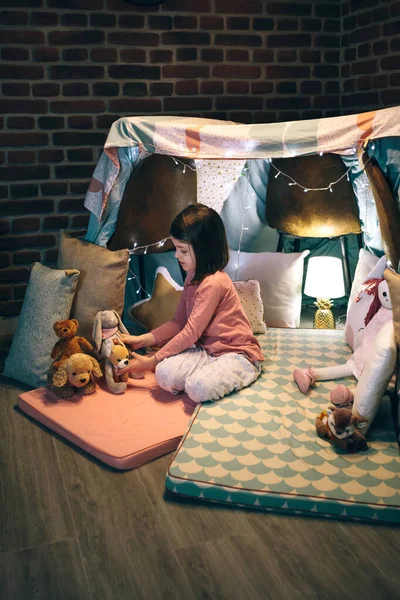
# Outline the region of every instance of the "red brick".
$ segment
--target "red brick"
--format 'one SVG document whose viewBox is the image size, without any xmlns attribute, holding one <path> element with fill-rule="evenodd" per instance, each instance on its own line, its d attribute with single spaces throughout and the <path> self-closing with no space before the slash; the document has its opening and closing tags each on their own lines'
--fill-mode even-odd
<svg viewBox="0 0 400 600">
<path fill-rule="evenodd" d="M 228 17 L 227 20 L 227 29 L 230 30 L 249 30 L 250 26 L 250 19 L 247 17 Z"/>
<path fill-rule="evenodd" d="M 339 65 L 324 65 L 314 65 L 312 71 L 312 76 L 318 78 L 324 79 L 329 78 L 335 78 L 335 79 L 339 77 Z"/>
<path fill-rule="evenodd" d="M 295 50 L 288 50 L 284 49 L 286 50 L 279 50 L 278 53 L 278 61 L 279 63 L 284 62 L 296 62 L 297 60 L 297 51 Z"/>
<path fill-rule="evenodd" d="M 105 35 L 103 31 L 97 30 L 90 30 L 80 31 L 75 29 L 68 31 L 51 31 L 48 35 L 49 44 L 57 46 L 74 45 L 78 46 L 83 45 L 104 43 L 105 39 Z"/>
<path fill-rule="evenodd" d="M 74 227 L 87 227 L 87 226 L 89 222 L 89 215 L 87 214 L 82 214 L 84 215 L 79 215 L 71 217 L 71 226 Z"/>
<path fill-rule="evenodd" d="M 17 133 L 0 133 L 0 145 L 9 146 L 27 146 L 48 145 L 48 135 L 44 133 L 25 133 L 21 134 Z"/>
<path fill-rule="evenodd" d="M 380 55 L 387 54 L 388 52 L 388 41 L 384 40 L 378 40 L 380 41 L 375 41 L 372 46 L 373 52 L 376 55 Z"/>
<path fill-rule="evenodd" d="M 173 87 L 174 87 L 172 83 L 151 83 L 150 86 L 150 95 L 153 96 L 171 96 L 173 93 Z"/>
<path fill-rule="evenodd" d="M 277 19 L 277 25 L 276 30 L 279 31 L 297 31 L 299 28 L 299 23 L 297 19 L 291 19 L 288 18 L 284 19 Z"/>
<path fill-rule="evenodd" d="M 55 245 L 55 236 L 47 234 L 40 234 L 38 235 L 30 235 L 8 236 L 3 237 L 5 238 L 0 238 L 0 249 L 10 249 L 26 248 L 46 246 L 51 246 Z"/>
<path fill-rule="evenodd" d="M 274 55 L 272 50 L 255 50 L 253 56 L 253 61 L 256 63 L 264 63 L 273 62 L 274 58 Z"/>
<path fill-rule="evenodd" d="M 93 159 L 93 150 L 90 148 L 77 148 L 73 149 L 67 149 L 67 157 L 70 162 L 91 162 Z"/>
<path fill-rule="evenodd" d="M 284 2 L 280 0 L 275 2 L 268 2 L 266 9 L 267 14 L 274 15 L 278 15 L 280 14 L 285 15 L 290 14 L 292 17 L 297 16 L 307 16 L 311 14 L 312 8 L 312 4 L 308 2 L 305 4 L 302 3 L 300 4 L 292 2 Z M 226 0 L 228 4 L 229 1 L 230 0 Z"/>
<path fill-rule="evenodd" d="M 395 71 L 399 69 L 399 57 L 397 56 L 388 56 L 383 58 L 382 58 L 380 62 L 380 65 L 383 70 Z M 372 71 L 376 73 L 376 68 Z"/>
<path fill-rule="evenodd" d="M 98 82 L 93 85 L 93 96 L 119 96 L 119 87 L 120 89 L 119 83 L 115 82 L 103 81 L 105 82 Z M 145 84 L 138 84 L 134 83 L 133 85 L 141 86 L 145 86 Z M 125 94 L 125 87 L 124 92 Z"/>
<path fill-rule="evenodd" d="M 32 197 L 36 197 L 38 194 L 38 186 L 35 184 L 23 184 L 21 185 L 11 185 L 11 198 L 16 199 Z"/>
<path fill-rule="evenodd" d="M 257 66 L 249 66 L 227 65 L 217 65 L 212 67 L 212 74 L 214 77 L 229 78 L 229 79 L 236 78 L 256 79 L 260 77 L 261 73 L 261 68 Z"/>
<path fill-rule="evenodd" d="M 222 96 L 216 98 L 216 108 L 219 110 L 242 109 L 255 110 L 263 108 L 263 99 L 260 97 L 255 98 L 253 97 L 246 97 Z"/>
<path fill-rule="evenodd" d="M 74 213 L 85 210 L 84 207 L 84 201 L 81 197 L 80 199 L 65 199 L 60 201 L 59 204 L 59 210 L 62 212 L 74 212 Z"/>
<path fill-rule="evenodd" d="M 197 60 L 197 48 L 178 48 L 176 52 L 176 58 L 177 62 L 188 61 L 193 61 Z"/>
<path fill-rule="evenodd" d="M 142 15 L 132 14 L 124 14 L 119 16 L 119 29 L 135 28 L 133 29 L 143 28 L 145 23 L 144 17 Z"/>
<path fill-rule="evenodd" d="M 50 116 L 52 117 L 39 117 L 38 120 L 38 124 L 39 128 L 44 129 L 63 129 L 64 127 L 64 118 L 62 117 L 56 117 Z"/>
<path fill-rule="evenodd" d="M 92 129 L 93 127 L 93 120 L 91 116 L 72 116 L 68 118 L 68 128 L 75 129 L 85 130 Z"/>
<path fill-rule="evenodd" d="M 80 133 L 79 136 L 80 143 L 83 145 L 103 146 L 105 139 L 105 134 L 96 132 L 92 132 L 90 133 Z M 55 145 L 68 146 L 76 146 L 77 134 L 74 132 L 55 132 L 53 135 L 53 141 Z"/>
<path fill-rule="evenodd" d="M 32 84 L 32 95 L 35 97 L 51 97 L 58 96 L 60 92 L 60 88 L 59 84 L 53 83 L 43 83 L 39 84 Z"/>
<path fill-rule="evenodd" d="M 201 93 L 204 94 L 208 94 L 215 95 L 222 94 L 224 90 L 223 83 L 218 81 L 205 81 L 201 82 Z"/>
<path fill-rule="evenodd" d="M 286 97 L 288 98 L 280 97 L 266 99 L 266 108 L 269 109 L 279 110 L 286 109 L 292 110 L 310 108 L 310 99 L 306 97 L 305 98 L 299 97 Z"/>
<path fill-rule="evenodd" d="M 149 15 L 148 20 L 148 29 L 171 30 L 172 28 L 172 17 L 163 15 Z M 126 28 L 125 21 L 125 17 L 122 17 L 122 24 L 120 19 L 120 27 Z M 143 22 L 142 25 L 143 27 Z"/>
<path fill-rule="evenodd" d="M 176 11 L 181 13 L 184 12 L 190 12 L 190 11 L 199 13 L 204 12 L 211 12 L 211 0 L 197 0 L 194 2 L 189 2 L 186 0 L 168 0 L 168 4 L 161 6 L 161 10 L 171 12 Z"/>
<path fill-rule="evenodd" d="M 185 79 L 190 78 L 197 78 L 195 77 L 205 78 L 209 76 L 209 66 L 192 66 L 180 65 L 168 65 L 163 67 L 162 72 L 162 77 L 181 78 Z"/>
<path fill-rule="evenodd" d="M 8 160 L 10 164 L 27 164 L 35 162 L 35 151 L 8 151 Z"/>
<path fill-rule="evenodd" d="M 113 44 L 131 46 L 135 46 L 144 47 L 142 46 L 152 47 L 159 46 L 159 34 L 150 33 L 134 32 L 136 33 L 128 32 L 114 32 L 108 34 L 107 39 L 108 43 Z"/>
<path fill-rule="evenodd" d="M 175 16 L 173 21 L 174 25 L 174 29 L 193 29 L 197 28 L 197 19 L 196 17 L 188 16 Z"/>
<path fill-rule="evenodd" d="M 31 45 L 38 44 L 45 44 L 45 38 L 44 33 L 40 31 L 18 30 L 9 30 L 3 29 L 1 36 L 1 42 L 4 44 L 12 43 L 17 44 L 27 44 Z"/>
<path fill-rule="evenodd" d="M 396 21 L 390 21 L 390 22 L 383 25 L 382 30 L 383 35 L 386 36 L 398 35 L 399 34 L 400 26 L 400 21 L 398 20 Z"/>
<path fill-rule="evenodd" d="M 200 20 L 200 25 L 201 29 L 208 30 L 224 29 L 224 21 L 221 17 L 213 16 L 202 16 Z"/>
<path fill-rule="evenodd" d="M 191 79 L 193 80 L 188 80 L 178 81 L 175 85 L 175 93 L 178 95 L 197 95 L 198 93 L 198 82 L 199 81 Z"/>
<path fill-rule="evenodd" d="M 210 110 L 212 107 L 212 98 L 192 97 L 182 97 L 178 98 L 164 98 L 164 106 L 165 110 L 172 111 L 181 111 L 185 112 L 187 111 L 191 112 L 201 110 Z"/>
<path fill-rule="evenodd" d="M 320 19 L 306 18 L 300 20 L 300 27 L 302 31 L 312 32 L 316 31 L 320 31 L 322 27 L 322 23 Z"/>
<path fill-rule="evenodd" d="M 86 194 L 87 190 L 87 184 L 84 182 L 70 182 L 70 192 L 73 194 L 78 194 L 83 195 L 81 194 Z"/>
<path fill-rule="evenodd" d="M 28 287 L 28 285 L 24 284 L 26 285 L 14 285 L 14 296 L 15 300 L 22 299 L 24 298 Z"/>
<path fill-rule="evenodd" d="M 54 230 L 58 231 L 61 229 L 67 229 L 69 226 L 69 216 L 64 216 L 57 215 L 55 216 L 48 216 L 44 217 L 43 222 L 43 227 L 42 225 L 43 230 Z"/>
<path fill-rule="evenodd" d="M 29 50 L 26 48 L 22 48 L 6 47 L 1 50 L 1 56 L 3 60 L 16 61 L 25 61 L 29 60 Z"/>
<path fill-rule="evenodd" d="M 118 79 L 133 79 L 156 80 L 160 79 L 160 67 L 156 66 L 148 67 L 150 66 L 134 65 L 110 65 L 108 68 L 108 73 L 110 77 Z"/>
<path fill-rule="evenodd" d="M 137 63 L 146 62 L 146 51 L 137 49 L 120 49 L 120 58 L 122 62 Z M 158 52 L 167 54 L 167 51 L 163 51 L 152 51 L 150 53 L 154 52 L 154 54 Z M 159 62 L 163 62 L 162 57 Z M 168 53 L 173 57 L 172 56 L 172 52 Z M 157 62 L 159 61 L 150 61 L 153 62 Z"/>
<path fill-rule="evenodd" d="M 67 83 L 62 86 L 62 94 L 67 97 L 74 96 L 89 96 L 89 87 L 87 83 L 81 82 L 74 82 L 72 83 Z"/>
<path fill-rule="evenodd" d="M 358 78 L 357 83 L 357 91 L 363 91 L 372 89 L 372 85 L 371 76 L 369 75 L 365 75 L 363 76 Z"/>
<path fill-rule="evenodd" d="M 62 51 L 62 60 L 65 62 L 76 62 L 83 61 L 87 60 L 88 54 L 88 50 L 85 48 L 68 48 Z"/>
<path fill-rule="evenodd" d="M 57 178 L 70 179 L 80 179 L 84 178 L 90 180 L 93 174 L 96 164 L 90 164 L 86 165 L 55 165 L 55 174 Z M 59 201 L 59 208 L 61 212 L 65 210 L 62 206 L 63 201 Z"/>
<path fill-rule="evenodd" d="M 95 119 L 95 123 L 97 128 L 99 129 L 103 129 L 108 131 L 112 124 L 121 117 L 121 115 L 111 114 L 104 114 L 106 115 L 97 116 Z M 105 132 L 104 137 L 104 142 L 107 134 Z"/>
<path fill-rule="evenodd" d="M 208 49 L 202 49 L 201 52 L 201 60 L 205 62 L 222 62 L 224 58 L 223 51 L 218 49 L 210 48 L 206 48 Z"/>
<path fill-rule="evenodd" d="M 37 231 L 40 229 L 40 217 L 23 217 L 19 218 L 13 220 L 12 227 L 12 231 L 16 233 L 18 232 Z"/>
<path fill-rule="evenodd" d="M 71 13 L 67 13 L 60 16 L 60 22 L 61 26 L 74 27 L 86 27 L 88 20 L 86 15 L 84 14 Z"/>
<path fill-rule="evenodd" d="M 71 100 L 69 101 L 56 101 L 50 102 L 50 110 L 55 113 L 88 113 L 90 114 L 104 112 L 106 106 L 104 101 L 96 100 Z"/>
<path fill-rule="evenodd" d="M 318 47 L 325 48 L 325 47 L 332 48 L 339 48 L 341 45 L 341 40 L 339 35 L 317 35 L 315 38 L 314 47 Z"/>
<path fill-rule="evenodd" d="M 247 0 L 244 3 L 243 0 L 216 0 L 215 9 L 216 13 L 245 14 L 258 14 L 263 12 L 263 4 L 262 0 Z"/>
<path fill-rule="evenodd" d="M 95 13 L 90 15 L 90 25 L 94 27 L 115 27 L 116 23 L 116 16 L 112 14 L 108 13 Z M 125 14 L 125 19 L 127 16 Z"/>
<path fill-rule="evenodd" d="M 380 89 L 384 89 L 388 87 L 388 75 L 386 74 L 380 74 L 378 75 L 373 77 L 372 80 L 372 86 L 375 88 Z M 390 85 L 392 86 L 395 84 L 390 81 Z"/>
<path fill-rule="evenodd" d="M 47 163 L 62 162 L 64 159 L 64 151 L 62 150 L 50 149 L 48 150 L 40 150 L 38 155 L 39 161 L 39 162 L 43 163 Z"/>
<path fill-rule="evenodd" d="M 47 112 L 47 105 L 46 101 L 38 100 L 14 100 L 16 99 L 2 100 L 0 98 L 0 112 L 13 114 L 20 113 L 39 114 L 43 114 Z"/>
<path fill-rule="evenodd" d="M 33 49 L 33 57 L 36 62 L 57 62 L 59 59 L 59 49 L 54 47 L 40 47 Z"/>
<path fill-rule="evenodd" d="M 95 62 L 108 62 L 112 63 L 117 62 L 118 58 L 116 49 L 110 48 L 98 48 L 100 49 L 95 49 L 91 51 L 90 55 L 91 59 Z"/>
<path fill-rule="evenodd" d="M 13 65 L 0 65 L 0 79 L 12 80 L 15 79 L 33 80 L 42 79 L 44 75 L 44 70 L 42 66 L 34 66 L 30 65 L 25 66 Z"/>
<path fill-rule="evenodd" d="M 37 180 L 49 179 L 50 175 L 50 171 L 48 166 L 42 165 L 37 165 L 29 167 L 21 167 L 23 166 L 13 167 L 9 166 L 0 168 L 0 181 L 11 181 L 32 180 L 39 179 Z"/>
<path fill-rule="evenodd" d="M 307 47 L 307 48 L 311 46 L 311 36 L 308 34 L 296 33 L 298 34 L 270 34 L 267 38 L 266 43 L 267 47 L 272 48 L 294 48 Z"/>
<path fill-rule="evenodd" d="M 215 45 L 232 46 L 232 47 L 239 46 L 254 47 L 258 47 L 262 46 L 262 40 L 261 36 L 257 35 L 245 34 L 215 34 Z"/>
<path fill-rule="evenodd" d="M 226 89 L 227 93 L 234 94 L 247 94 L 249 90 L 250 86 L 249 82 L 245 81 L 229 81 L 228 83 L 227 81 Z"/>
<path fill-rule="evenodd" d="M 35 121 L 34 118 L 30 117 L 23 117 L 18 116 L 16 117 L 8 117 L 7 121 L 7 125 L 9 129 L 33 129 L 35 125 Z"/>
<path fill-rule="evenodd" d="M 161 40 L 163 44 L 168 45 L 186 45 L 184 46 L 193 45 L 210 45 L 210 35 L 205 32 L 191 32 L 169 32 L 161 34 Z"/>
<path fill-rule="evenodd" d="M 44 196 L 58 196 L 63 195 L 67 193 L 67 185 L 65 182 L 55 181 L 56 182 L 50 181 L 51 182 L 41 183 L 41 191 Z M 55 211 L 51 210 L 50 213 Z"/>
<path fill-rule="evenodd" d="M 309 49 L 305 50 L 301 50 L 299 55 L 301 63 L 317 63 L 321 62 L 321 52 L 317 50 Z"/>
<path fill-rule="evenodd" d="M 4 83 L 2 87 L 4 96 L 30 96 L 30 84 L 26 83 L 18 83 L 9 83 L 11 84 Z"/>
<path fill-rule="evenodd" d="M 0 302 L 5 302 L 11 299 L 12 297 L 12 287 L 10 286 L 0 286 Z M 1 267 L 1 263 L 0 265 Z"/>
<path fill-rule="evenodd" d="M 357 61 L 351 65 L 351 71 L 352 75 L 369 74 L 373 72 L 377 72 L 377 62 L 374 58 L 374 60 L 364 61 Z M 381 64 L 381 65 L 384 70 L 383 64 Z"/>
<path fill-rule="evenodd" d="M 120 99 L 113 99 L 109 101 L 109 107 L 110 111 L 125 112 L 129 113 L 131 111 L 136 113 L 145 112 L 143 113 L 160 112 L 161 110 L 161 101 L 157 99 L 149 98 L 141 98 L 137 99 L 127 98 L 122 98 Z"/>
<path fill-rule="evenodd" d="M 23 281 L 28 281 L 30 274 L 28 269 L 21 269 L 12 268 L 6 269 L 1 271 L 0 276 L 0 281 L 6 283 L 18 282 Z"/>
<path fill-rule="evenodd" d="M 226 58 L 228 61 L 235 62 L 248 62 L 249 58 L 249 52 L 246 50 L 239 50 L 233 49 L 231 50 L 227 50 L 226 53 Z"/>
<path fill-rule="evenodd" d="M 28 13 L 21 11 L 9 11 L 5 10 L 0 13 L 0 24 L 7 26 L 22 25 L 28 25 Z"/>
<path fill-rule="evenodd" d="M 253 23 L 253 29 L 256 31 L 272 31 L 274 28 L 275 24 L 275 20 L 270 18 L 254 18 Z"/>
<path fill-rule="evenodd" d="M 47 4 L 49 8 L 58 8 L 72 10 L 103 10 L 103 0 L 47 0 Z"/>
<path fill-rule="evenodd" d="M 274 88 L 274 84 L 270 81 L 252 81 L 251 84 L 251 93 L 254 94 L 270 94 L 272 93 Z"/>
<path fill-rule="evenodd" d="M 277 82 L 276 87 L 276 92 L 279 94 L 296 94 L 297 90 L 297 84 L 298 83 L 289 81 L 291 82 L 285 81 L 287 82 Z"/>
<path fill-rule="evenodd" d="M 23 303 L 22 301 L 15 301 L 11 302 L 5 302 L 1 304 L 0 313 L 1 317 L 10 317 L 19 315 L 21 311 Z"/>
<path fill-rule="evenodd" d="M 4 235 L 10 231 L 10 224 L 8 220 L 4 219 L 0 219 L 0 234 Z M 4 264 L 4 255 L 3 255 L 1 256 L 0 257 L 0 267 L 4 266 L 8 266 Z"/>
<path fill-rule="evenodd" d="M 305 66 L 277 66 L 267 65 L 265 68 L 265 74 L 267 78 L 273 79 L 304 79 L 309 78 L 310 74 L 310 68 Z"/>
<path fill-rule="evenodd" d="M 382 93 L 382 99 L 385 105 L 387 106 L 396 105 L 400 104 L 400 89 L 393 89 L 391 90 L 384 90 Z M 376 99 L 375 101 L 375 105 L 377 103 Z"/>
<path fill-rule="evenodd" d="M 57 25 L 59 18 L 57 13 L 53 12 L 35 12 L 37 13 L 32 13 L 31 17 L 31 21 L 33 25 L 44 27 L 48 27 Z"/>
</svg>

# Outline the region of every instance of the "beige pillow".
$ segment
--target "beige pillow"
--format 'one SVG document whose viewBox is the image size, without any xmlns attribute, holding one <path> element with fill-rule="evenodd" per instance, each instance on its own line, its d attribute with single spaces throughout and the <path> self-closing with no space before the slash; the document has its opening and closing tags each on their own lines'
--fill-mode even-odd
<svg viewBox="0 0 400 600">
<path fill-rule="evenodd" d="M 384 276 L 389 288 L 389 291 L 392 308 L 393 318 L 394 334 L 396 339 L 397 345 L 400 349 L 400 275 L 393 270 L 388 268 L 384 272 Z"/>
<path fill-rule="evenodd" d="M 132 305 L 128 311 L 131 317 L 150 331 L 171 320 L 175 315 L 180 299 L 183 288 L 174 281 L 166 268 L 161 266 L 156 269 L 154 286 L 151 298 L 142 300 Z"/>
<path fill-rule="evenodd" d="M 255 280 L 249 280 L 245 281 L 235 281 L 233 284 L 239 296 L 243 308 L 252 328 L 254 334 L 267 332 L 267 327 L 263 319 L 264 309 L 261 297 L 260 286 L 259 282 Z"/>
<path fill-rule="evenodd" d="M 116 310 L 121 317 L 123 311 L 125 287 L 128 269 L 129 253 L 127 249 L 112 251 L 100 246 L 70 236 L 65 232 L 61 230 L 59 246 L 58 269 L 78 269 L 80 273 L 79 281 L 71 311 L 70 317 L 79 320 L 79 334 L 91 340 L 93 324 L 98 310 Z"/>
</svg>

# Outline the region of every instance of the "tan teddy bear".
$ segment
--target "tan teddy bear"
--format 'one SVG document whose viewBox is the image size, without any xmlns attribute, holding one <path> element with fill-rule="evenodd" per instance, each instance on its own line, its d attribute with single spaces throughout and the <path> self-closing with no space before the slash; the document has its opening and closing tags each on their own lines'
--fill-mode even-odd
<svg viewBox="0 0 400 600">
<path fill-rule="evenodd" d="M 109 360 L 112 365 L 113 369 L 113 377 L 115 382 L 127 382 L 129 377 L 129 373 L 118 374 L 118 368 L 122 368 L 128 366 L 130 361 L 130 355 L 128 350 L 125 345 L 115 344 L 111 349 L 111 353 L 109 357 Z"/>
<path fill-rule="evenodd" d="M 79 325 L 77 319 L 71 319 L 54 322 L 53 329 L 59 339 L 54 346 L 51 353 L 51 358 L 55 361 L 52 366 L 58 368 L 64 360 L 76 353 L 85 353 L 85 350 L 92 350 L 93 348 L 91 344 L 83 337 L 77 336 L 76 334 Z"/>
<path fill-rule="evenodd" d="M 94 377 L 102 378 L 102 372 L 99 364 L 96 359 L 88 355 L 79 352 L 65 359 L 57 370 L 53 364 L 48 373 L 48 388 L 57 396 L 61 398 L 67 398 L 76 394 L 85 395 L 91 394 L 95 391 L 96 386 Z"/>
</svg>

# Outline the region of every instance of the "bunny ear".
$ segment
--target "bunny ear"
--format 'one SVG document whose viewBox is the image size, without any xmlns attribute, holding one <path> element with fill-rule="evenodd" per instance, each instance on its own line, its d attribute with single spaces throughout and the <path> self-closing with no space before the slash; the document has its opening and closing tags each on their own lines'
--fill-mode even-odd
<svg viewBox="0 0 400 600">
<path fill-rule="evenodd" d="M 118 328 L 120 332 L 125 334 L 129 334 L 129 332 L 126 328 L 121 319 L 120 315 L 115 310 L 113 311 L 118 321 Z"/>
<path fill-rule="evenodd" d="M 101 321 L 102 313 L 100 310 L 96 315 L 93 328 L 92 335 L 92 339 L 94 343 L 95 349 L 98 353 L 99 352 L 101 347 L 102 341 L 102 332 Z"/>
<path fill-rule="evenodd" d="M 53 378 L 53 385 L 57 387 L 61 387 L 65 385 L 67 383 L 68 379 L 68 374 L 66 366 L 63 363 L 58 369 L 54 375 Z"/>
</svg>

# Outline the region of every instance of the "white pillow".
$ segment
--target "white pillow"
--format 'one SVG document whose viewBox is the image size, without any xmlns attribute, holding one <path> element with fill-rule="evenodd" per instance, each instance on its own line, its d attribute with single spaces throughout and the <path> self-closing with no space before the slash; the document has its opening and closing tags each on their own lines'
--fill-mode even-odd
<svg viewBox="0 0 400 600">
<path fill-rule="evenodd" d="M 255 280 L 249 280 L 245 281 L 235 281 L 233 284 L 238 294 L 245 313 L 251 325 L 254 334 L 261 333 L 265 333 L 267 330 L 267 326 L 263 319 L 264 309 L 261 295 L 259 282 Z"/>
<path fill-rule="evenodd" d="M 397 348 L 394 334 L 393 321 L 390 321 L 385 324 L 377 335 L 370 355 L 367 360 L 358 382 L 355 394 L 353 408 L 353 413 L 357 415 L 368 419 L 367 429 L 362 429 L 363 435 L 368 430 L 379 408 L 380 402 L 386 390 L 393 373 L 395 367 L 397 355 Z"/>
<path fill-rule="evenodd" d="M 264 320 L 269 327 L 287 327 L 294 328 L 299 327 L 301 310 L 304 259 L 309 253 L 309 249 L 299 253 L 280 253 L 275 252 L 247 253 L 230 250 L 230 259 L 225 270 L 233 281 L 251 279 L 259 281 L 262 301 L 264 306 Z"/>
<path fill-rule="evenodd" d="M 347 312 L 345 329 L 344 333 L 346 343 L 354 350 L 358 347 L 362 339 L 365 326 L 364 320 L 366 315 L 373 300 L 373 296 L 363 292 L 360 294 L 358 302 L 354 301 L 361 286 L 367 279 L 383 277 L 383 273 L 387 266 L 387 261 L 385 255 L 376 262 L 376 263 L 370 272 L 363 278 L 358 286 L 356 291 L 349 302 Z M 360 266 L 360 274 L 364 267 Z"/>
</svg>

